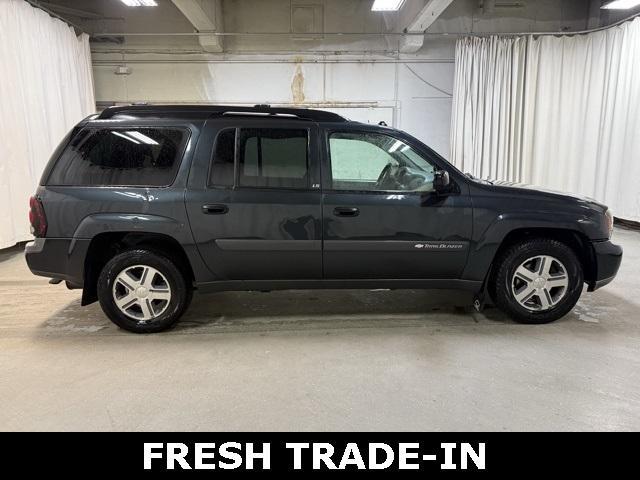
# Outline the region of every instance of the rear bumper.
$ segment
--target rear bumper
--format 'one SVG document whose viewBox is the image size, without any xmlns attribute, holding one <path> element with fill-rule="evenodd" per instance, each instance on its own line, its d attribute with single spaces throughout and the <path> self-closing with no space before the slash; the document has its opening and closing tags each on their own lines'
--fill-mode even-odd
<svg viewBox="0 0 640 480">
<path fill-rule="evenodd" d="M 25 256 L 27 264 L 32 273 L 41 276 L 60 279 L 66 281 L 71 288 L 82 288 L 84 280 L 84 261 L 90 240 L 50 238 L 37 238 L 25 246 Z"/>
<path fill-rule="evenodd" d="M 606 285 L 614 279 L 617 273 L 621 263 L 623 251 L 622 247 L 607 240 L 608 241 L 594 242 L 593 244 L 596 266 L 596 275 L 595 280 L 590 283 L 589 287 L 589 291 L 593 291 Z"/>
</svg>

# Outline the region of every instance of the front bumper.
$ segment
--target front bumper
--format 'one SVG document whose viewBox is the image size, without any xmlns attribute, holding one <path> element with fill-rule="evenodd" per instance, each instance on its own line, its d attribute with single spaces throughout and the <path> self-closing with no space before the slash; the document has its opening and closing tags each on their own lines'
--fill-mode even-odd
<svg viewBox="0 0 640 480">
<path fill-rule="evenodd" d="M 593 246 L 596 270 L 595 280 L 590 283 L 588 291 L 593 291 L 606 285 L 614 279 L 617 273 L 621 263 L 623 251 L 622 247 L 608 240 L 606 241 L 593 242 Z"/>
<path fill-rule="evenodd" d="M 82 288 L 84 280 L 84 261 L 90 240 L 57 238 L 37 238 L 25 246 L 25 256 L 29 269 L 36 275 L 64 280 L 70 288 Z"/>
</svg>

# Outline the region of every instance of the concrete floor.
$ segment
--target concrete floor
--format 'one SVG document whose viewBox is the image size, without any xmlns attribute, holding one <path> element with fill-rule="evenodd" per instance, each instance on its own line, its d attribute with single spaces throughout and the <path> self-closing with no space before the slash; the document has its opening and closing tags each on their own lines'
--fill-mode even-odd
<svg viewBox="0 0 640 480">
<path fill-rule="evenodd" d="M 554 324 L 535 326 L 516 325 L 495 309 L 472 314 L 469 295 L 458 292 L 428 291 L 327 291 L 256 293 L 223 293 L 197 297 L 179 327 L 169 333 L 141 336 L 120 331 L 105 318 L 97 305 L 79 307 L 80 293 L 31 275 L 18 248 L 0 253 L 0 430 L 533 430 L 640 430 L 640 232 L 617 228 L 613 239 L 625 247 L 625 258 L 616 282 L 593 294 L 584 294 L 574 312 Z"/>
</svg>

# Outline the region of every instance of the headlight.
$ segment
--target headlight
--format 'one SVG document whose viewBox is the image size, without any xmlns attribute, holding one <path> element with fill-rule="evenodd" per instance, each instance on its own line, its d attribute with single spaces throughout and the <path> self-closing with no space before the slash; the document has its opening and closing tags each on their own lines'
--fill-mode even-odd
<svg viewBox="0 0 640 480">
<path fill-rule="evenodd" d="M 608 238 L 611 238 L 613 232 L 614 220 L 613 215 L 610 209 L 606 209 L 608 210 L 605 213 L 605 218 L 608 231 Z"/>
</svg>

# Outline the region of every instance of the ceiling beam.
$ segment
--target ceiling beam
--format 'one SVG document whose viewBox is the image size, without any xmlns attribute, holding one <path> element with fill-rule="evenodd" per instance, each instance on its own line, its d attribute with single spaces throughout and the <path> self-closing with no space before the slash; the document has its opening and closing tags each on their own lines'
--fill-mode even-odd
<svg viewBox="0 0 640 480">
<path fill-rule="evenodd" d="M 197 32 L 212 32 L 219 33 L 223 31 L 222 24 L 222 13 L 221 0 L 171 0 L 181 12 L 192 24 Z M 218 35 L 200 35 L 198 38 L 200 44 L 206 52 L 218 53 L 223 51 L 222 37 Z"/>
<path fill-rule="evenodd" d="M 437 19 L 452 2 L 454 0 L 428 0 L 422 9 L 408 24 L 404 29 L 404 32 L 413 33 L 425 32 Z M 415 35 L 403 37 L 400 44 L 400 52 L 405 53 L 416 53 L 423 45 L 425 36 Z"/>
<path fill-rule="evenodd" d="M 40 1 L 39 4 L 50 9 L 58 12 L 64 14 L 66 14 L 84 19 L 100 19 L 104 17 L 97 13 L 79 9 L 68 7 L 61 5 L 54 4 L 50 2 L 44 1 Z"/>
</svg>

